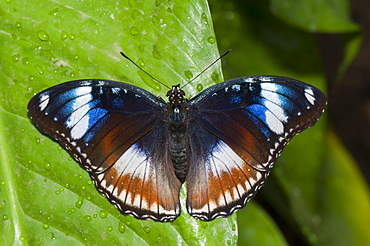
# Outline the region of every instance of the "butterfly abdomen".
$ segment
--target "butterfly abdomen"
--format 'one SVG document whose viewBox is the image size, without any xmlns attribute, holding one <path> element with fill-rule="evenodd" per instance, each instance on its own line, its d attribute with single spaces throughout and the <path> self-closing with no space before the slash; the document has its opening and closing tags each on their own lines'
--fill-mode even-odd
<svg viewBox="0 0 370 246">
<path fill-rule="evenodd" d="M 187 157 L 188 159 L 188 142 L 186 137 L 187 135 L 187 129 L 185 121 L 185 113 L 179 110 L 175 110 L 170 114 L 170 118 L 174 118 L 178 120 L 173 121 L 169 121 L 169 152 L 171 155 L 172 162 L 174 167 L 176 176 L 182 183 L 185 182 L 186 177 L 188 170 Z M 181 121 L 182 123 L 178 122 Z"/>
<path fill-rule="evenodd" d="M 187 151 L 185 140 L 184 138 L 180 139 L 181 138 L 172 138 L 170 142 L 170 150 L 172 162 L 174 166 L 176 176 L 182 183 L 185 182 L 186 176 L 188 171 L 187 156 L 188 156 Z"/>
</svg>

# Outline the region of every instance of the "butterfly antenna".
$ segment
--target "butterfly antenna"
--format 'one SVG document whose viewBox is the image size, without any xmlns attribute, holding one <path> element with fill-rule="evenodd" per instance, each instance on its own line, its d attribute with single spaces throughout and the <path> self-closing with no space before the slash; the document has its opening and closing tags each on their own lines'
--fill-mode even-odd
<svg viewBox="0 0 370 246">
<path fill-rule="evenodd" d="M 229 50 L 228 50 L 213 62 L 197 75 L 191 79 L 191 80 L 181 87 L 181 89 L 183 88 L 192 82 L 196 79 L 212 66 L 218 61 L 228 54 L 231 50 L 230 48 Z"/>
<path fill-rule="evenodd" d="M 138 68 L 146 74 L 155 81 L 168 88 L 168 89 L 172 89 L 171 88 L 160 81 L 147 72 L 142 68 L 138 65 L 131 59 L 125 54 L 122 52 L 120 52 L 121 55 L 128 60 Z"/>
</svg>

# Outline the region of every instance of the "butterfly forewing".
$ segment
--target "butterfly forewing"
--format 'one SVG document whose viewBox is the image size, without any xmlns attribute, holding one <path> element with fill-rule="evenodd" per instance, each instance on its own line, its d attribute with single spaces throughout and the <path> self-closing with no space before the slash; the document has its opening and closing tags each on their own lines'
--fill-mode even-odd
<svg viewBox="0 0 370 246">
<path fill-rule="evenodd" d="M 161 221 L 172 220 L 179 215 L 179 204 L 178 197 L 181 183 L 176 179 L 171 162 L 166 159 L 167 151 L 163 146 L 167 138 L 161 137 L 162 141 L 150 141 L 151 139 L 166 135 L 163 129 L 164 112 L 168 106 L 163 100 L 140 88 L 119 82 L 103 80 L 83 80 L 69 82 L 52 87 L 40 93 L 30 100 L 28 107 L 29 115 L 39 130 L 51 136 L 62 144 L 80 164 L 84 168 L 88 170 L 97 188 L 101 192 L 125 214 L 130 214 L 142 219 L 150 218 Z"/>
<path fill-rule="evenodd" d="M 289 140 L 296 134 L 302 131 L 316 122 L 324 109 L 326 102 L 324 94 L 316 88 L 302 82 L 288 78 L 273 76 L 256 76 L 235 79 L 221 83 L 207 89 L 189 101 L 186 106 L 189 112 L 189 140 L 191 148 L 192 157 L 189 163 L 189 174 L 187 178 L 188 190 L 187 207 L 190 214 L 204 220 L 212 220 L 221 216 L 228 216 L 236 210 L 242 208 L 263 184 L 273 164 Z"/>
</svg>

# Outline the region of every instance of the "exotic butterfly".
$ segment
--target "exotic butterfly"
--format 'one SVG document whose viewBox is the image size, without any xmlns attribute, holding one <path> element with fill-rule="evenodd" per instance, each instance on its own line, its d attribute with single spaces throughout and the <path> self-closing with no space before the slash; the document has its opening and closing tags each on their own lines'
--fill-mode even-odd
<svg viewBox="0 0 370 246">
<path fill-rule="evenodd" d="M 274 163 L 284 147 L 293 136 L 313 125 L 321 115 L 326 104 L 325 95 L 318 89 L 306 83 L 290 78 L 275 76 L 249 76 L 230 80 L 211 86 L 189 100 L 185 99 L 185 94 L 178 84 L 167 93 L 169 103 L 145 90 L 127 83 L 97 79 L 80 80 L 63 83 L 40 92 L 31 99 L 28 105 L 29 116 L 40 131 L 50 136 L 66 148 L 69 152 L 90 175 L 98 191 L 117 207 L 123 215 L 130 215 L 140 219 L 150 219 L 161 222 L 172 221 L 180 214 L 179 192 L 183 182 L 187 182 L 187 209 L 190 215 L 201 220 L 210 221 L 218 217 L 226 217 L 245 206 L 248 200 L 254 196 L 264 183 Z"/>
</svg>

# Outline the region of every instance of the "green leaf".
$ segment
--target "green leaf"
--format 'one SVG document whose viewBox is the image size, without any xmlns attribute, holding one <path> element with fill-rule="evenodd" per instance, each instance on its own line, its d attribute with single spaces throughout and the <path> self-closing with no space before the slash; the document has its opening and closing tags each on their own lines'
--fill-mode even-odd
<svg viewBox="0 0 370 246">
<path fill-rule="evenodd" d="M 280 230 L 273 220 L 262 208 L 258 206 L 253 201 L 248 204 L 246 208 L 238 213 L 239 237 L 238 245 L 246 245 L 251 246 L 256 245 L 283 246 L 288 244 L 285 239 Z"/>
<path fill-rule="evenodd" d="M 310 32 L 336 34 L 341 34 L 344 50 L 343 49 L 344 57 L 339 67 L 336 80 L 339 81 L 348 67 L 352 62 L 359 51 L 362 41 L 362 36 L 360 27 L 354 22 L 351 19 L 350 3 L 346 0 L 328 0 L 324 1 L 320 0 L 301 1 L 289 0 L 270 0 L 270 8 L 273 14 L 289 25 L 296 27 L 302 30 Z"/>
<path fill-rule="evenodd" d="M 333 245 L 363 245 L 370 241 L 370 237 L 368 231 L 370 227 L 370 191 L 367 184 L 352 158 L 347 151 L 334 134 L 330 133 L 328 139 L 328 150 L 326 158 L 326 162 L 323 171 L 324 177 L 321 178 L 322 182 L 322 188 L 319 194 L 319 209 L 321 216 L 321 223 L 319 229 L 321 234 L 326 236 L 323 241 L 323 245 L 329 242 Z"/>
<path fill-rule="evenodd" d="M 270 0 L 270 9 L 275 15 L 291 25 L 310 32 L 327 32 L 332 33 L 353 32 L 359 30 L 358 25 L 351 20 L 350 13 L 350 6 L 348 0 L 327 0 L 325 1 L 319 0 L 301 1 L 289 0 Z"/>
<path fill-rule="evenodd" d="M 343 77 L 347 69 L 352 63 L 353 61 L 356 57 L 360 49 L 363 40 L 363 36 L 361 32 L 357 32 L 353 33 L 345 33 L 341 35 L 342 40 L 344 48 L 344 57 L 342 62 L 338 70 L 337 80 L 335 81 L 340 81 Z"/>
<path fill-rule="evenodd" d="M 1 146 L 0 179 L 0 245 L 28 245 L 131 245 L 133 241 L 137 245 L 198 245 L 233 244 L 237 241 L 236 216 L 207 223 L 195 220 L 183 210 L 181 216 L 172 223 L 161 223 L 150 221 L 141 221 L 128 216 L 124 218 L 94 187 L 87 173 L 56 143 L 36 130 L 27 116 L 26 106 L 32 96 L 43 89 L 63 82 L 77 79 L 96 78 L 116 80 L 137 85 L 163 97 L 167 89 L 157 83 L 120 56 L 119 52 L 123 51 L 148 72 L 168 85 L 183 84 L 217 58 L 218 54 L 209 8 L 204 1 L 139 1 L 131 0 L 123 2 L 111 1 L 40 1 L 36 4 L 30 1 L 9 1 L 0 6 L 0 36 L 1 48 L 0 121 Z M 219 65 L 215 65 L 201 76 L 204 82 L 185 87 L 189 95 L 194 95 L 202 88 L 223 80 Z M 182 205 L 184 209 L 185 194 L 181 194 Z"/>
</svg>

